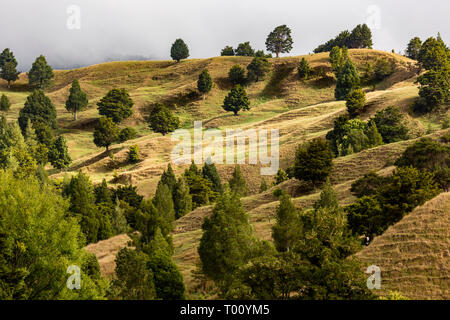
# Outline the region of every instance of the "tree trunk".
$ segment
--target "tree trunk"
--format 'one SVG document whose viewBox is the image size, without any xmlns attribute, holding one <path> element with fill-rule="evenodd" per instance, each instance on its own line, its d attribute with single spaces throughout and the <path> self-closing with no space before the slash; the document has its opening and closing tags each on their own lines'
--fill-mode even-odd
<svg viewBox="0 0 450 320">
<path fill-rule="evenodd" d="M 10 89 L 10 81 L 8 81 L 8 89 Z"/>
<path fill-rule="evenodd" d="M 206 96 L 207 95 L 203 94 L 203 100 L 205 100 Z"/>
<path fill-rule="evenodd" d="M 74 114 L 74 119 L 76 122 L 77 118 L 77 112 L 75 109 Z"/>
<path fill-rule="evenodd" d="M 276 53 L 276 58 L 280 58 L 279 57 L 280 52 L 278 50 Z"/>
</svg>

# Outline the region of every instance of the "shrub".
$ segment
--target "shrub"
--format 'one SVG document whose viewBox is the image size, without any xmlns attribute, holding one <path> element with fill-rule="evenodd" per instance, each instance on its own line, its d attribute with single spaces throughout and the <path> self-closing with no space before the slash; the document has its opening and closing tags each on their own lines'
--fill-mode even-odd
<svg viewBox="0 0 450 320">
<path fill-rule="evenodd" d="M 134 163 L 136 163 L 140 161 L 139 149 L 137 145 L 133 145 L 129 147 L 128 156 L 128 161 L 133 164 Z"/>
</svg>

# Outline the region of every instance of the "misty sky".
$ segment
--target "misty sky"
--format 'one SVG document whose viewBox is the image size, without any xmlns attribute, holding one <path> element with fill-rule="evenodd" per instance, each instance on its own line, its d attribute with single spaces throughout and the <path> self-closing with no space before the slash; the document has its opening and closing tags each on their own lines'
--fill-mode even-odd
<svg viewBox="0 0 450 320">
<path fill-rule="evenodd" d="M 0 50 L 6 47 L 12 48 L 19 63 L 19 69 L 26 72 L 37 55 L 44 54 L 51 65 L 57 68 L 87 65 L 113 59 L 127 59 L 145 57 L 152 59 L 170 59 L 170 47 L 176 38 L 183 38 L 190 48 L 191 58 L 205 58 L 219 55 L 225 45 L 237 46 L 239 42 L 250 41 L 254 49 L 265 49 L 266 36 L 276 25 L 287 24 L 292 30 L 294 45 L 290 55 L 307 54 L 320 44 L 335 36 L 342 30 L 351 29 L 359 23 L 368 23 L 373 33 L 374 49 L 403 51 L 409 39 L 416 35 L 424 39 L 440 32 L 447 44 L 450 37 L 450 21 L 447 16 L 450 11 L 450 0 L 342 0 L 185 0 L 16 0 L 12 1 L 0 0 Z M 81 10 L 81 30 L 69 30 L 67 26 L 68 15 L 67 8 L 71 5 L 77 5 Z"/>
</svg>

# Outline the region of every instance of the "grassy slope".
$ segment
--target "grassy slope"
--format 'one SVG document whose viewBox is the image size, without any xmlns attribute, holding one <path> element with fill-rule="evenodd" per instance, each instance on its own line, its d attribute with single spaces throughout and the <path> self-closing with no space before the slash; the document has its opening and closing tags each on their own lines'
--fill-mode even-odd
<svg viewBox="0 0 450 320">
<path fill-rule="evenodd" d="M 202 120 L 206 128 L 234 127 L 267 129 L 275 128 L 280 130 L 280 148 L 281 166 L 285 167 L 292 162 L 294 151 L 299 142 L 323 135 L 331 129 L 335 118 L 346 112 L 345 103 L 334 101 L 334 81 L 326 53 L 306 56 L 316 74 L 320 68 L 327 74 L 324 78 L 299 81 L 296 75 L 296 66 L 301 57 L 272 59 L 273 69 L 266 79 L 247 88 L 253 108 L 237 117 L 222 111 L 221 104 L 230 87 L 226 79 L 229 68 L 236 64 L 246 66 L 252 59 L 241 57 L 221 57 L 202 60 L 189 60 L 176 64 L 170 61 L 126 62 L 114 62 L 68 71 L 57 71 L 53 86 L 47 91 L 57 108 L 59 125 L 69 144 L 69 150 L 74 160 L 69 172 L 86 171 L 96 183 L 105 177 L 110 180 L 113 174 L 109 157 L 92 143 L 92 129 L 98 116 L 95 104 L 112 87 L 126 87 L 135 102 L 134 115 L 123 124 L 135 127 L 139 133 L 139 138 L 111 148 L 119 165 L 116 170 L 120 176 L 119 182 L 136 184 L 144 196 L 151 196 L 162 171 L 167 165 L 173 144 L 170 139 L 153 133 L 145 126 L 145 117 L 148 113 L 150 104 L 157 101 L 164 101 L 180 116 L 186 128 L 191 128 L 193 120 Z M 362 71 L 367 62 L 373 62 L 381 56 L 391 60 L 396 64 L 396 72 L 373 91 L 368 93 L 368 110 L 362 117 L 367 118 L 380 109 L 390 105 L 399 105 L 406 114 L 411 103 L 417 96 L 417 88 L 414 82 L 417 70 L 413 61 L 394 54 L 372 50 L 350 50 L 351 57 Z M 349 203 L 354 200 L 349 191 L 350 183 L 371 169 L 387 174 L 393 169 L 389 165 L 412 141 L 407 141 L 383 146 L 336 160 L 332 180 L 342 203 Z M 210 213 L 209 206 L 198 209 L 177 221 L 174 234 L 175 260 L 183 273 L 188 290 L 192 290 L 194 284 L 191 273 L 198 258 L 196 249 L 201 235 L 201 224 L 204 217 Z M 258 166 L 242 166 L 251 195 L 243 199 L 244 207 L 248 212 L 257 233 L 261 238 L 270 239 L 270 231 L 277 202 L 270 190 L 262 194 L 257 194 L 261 178 Z M 79 120 L 72 122 L 72 116 L 63 108 L 71 82 L 76 77 L 90 97 L 90 108 L 80 114 Z M 126 237 L 119 236 L 97 245 L 93 250 L 104 265 L 102 271 L 110 275 L 113 268 L 113 259 L 117 248 L 126 244 Z M 0 92 L 6 92 L 13 102 L 13 106 L 7 114 L 8 119 L 15 119 L 29 92 L 26 83 L 26 76 L 22 74 L 20 80 L 13 85 L 10 91 L 0 81 Z M 297 206 L 305 208 L 311 205 L 318 196 L 319 190 L 302 195 L 298 182 L 288 181 L 281 186 L 291 193 Z M 195 92 L 197 76 L 204 68 L 208 68 L 216 85 L 204 102 Z M 440 118 L 414 117 L 408 116 L 416 136 L 423 135 L 428 129 L 437 130 Z M 143 161 L 135 165 L 125 164 L 127 145 L 139 144 Z M 220 165 L 218 169 L 223 180 L 231 176 L 233 166 Z M 179 174 L 185 169 L 179 166 L 175 171 Z M 56 172 L 49 170 L 55 178 L 60 177 Z M 270 184 L 271 177 L 265 177 Z"/>
<path fill-rule="evenodd" d="M 450 192 L 441 194 L 415 210 L 398 223 L 392 226 L 382 235 L 378 237 L 367 247 L 356 255 L 368 266 L 372 264 L 379 266 L 381 270 L 381 294 L 386 294 L 390 291 L 398 291 L 410 299 L 443 299 L 448 300 L 450 295 Z"/>
</svg>

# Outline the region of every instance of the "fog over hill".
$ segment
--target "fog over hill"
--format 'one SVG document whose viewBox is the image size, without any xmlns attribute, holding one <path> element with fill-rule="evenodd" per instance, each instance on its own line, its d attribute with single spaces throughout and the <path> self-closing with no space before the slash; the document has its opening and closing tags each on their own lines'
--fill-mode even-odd
<svg viewBox="0 0 450 320">
<path fill-rule="evenodd" d="M 366 23 L 372 28 L 376 49 L 403 51 L 409 39 L 416 35 L 425 38 L 440 31 L 444 39 L 449 40 L 450 23 L 446 16 L 450 9 L 449 1 L 435 0 L 424 1 L 352 0 L 345 1 L 323 0 L 315 1 L 279 0 L 275 2 L 271 0 L 230 0 L 225 2 L 216 0 L 154 0 L 150 1 L 138 0 L 121 1 L 117 0 L 17 0 L 10 2 L 0 0 L 3 13 L 0 22 L 0 48 L 10 47 L 16 55 L 21 70 L 27 70 L 38 54 L 44 54 L 55 68 L 68 68 L 87 65 L 110 60 L 139 59 L 168 59 L 170 46 L 176 38 L 182 37 L 189 45 L 192 59 L 216 56 L 225 45 L 237 46 L 239 42 L 250 41 L 255 49 L 265 49 L 265 37 L 276 25 L 287 24 L 292 28 L 294 43 L 292 55 L 306 54 L 322 43 L 346 29 L 351 29 L 357 24 Z M 80 9 L 80 29 L 68 29 L 67 23 L 77 12 L 67 10 L 74 5 Z"/>
</svg>

